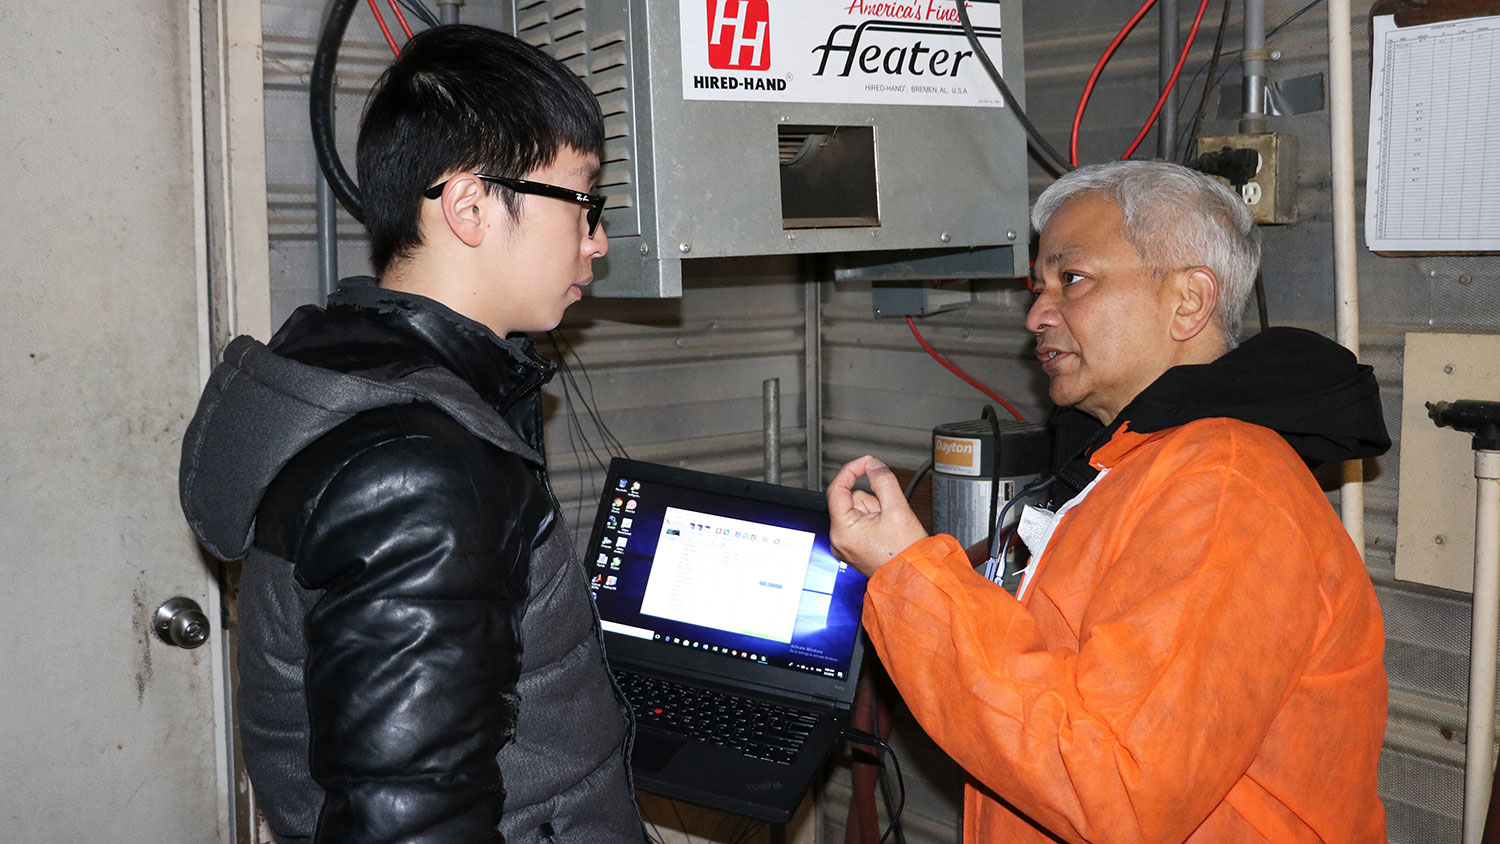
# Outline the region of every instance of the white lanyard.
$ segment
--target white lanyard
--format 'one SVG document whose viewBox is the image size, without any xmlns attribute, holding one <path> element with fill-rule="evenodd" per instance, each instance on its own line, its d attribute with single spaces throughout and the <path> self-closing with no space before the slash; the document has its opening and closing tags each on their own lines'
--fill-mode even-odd
<svg viewBox="0 0 1500 844">
<path fill-rule="evenodd" d="M 1033 578 L 1054 533 L 1063 516 L 1080 503 L 1110 470 L 1105 468 L 1084 488 L 1055 512 L 1025 504 L 1016 530 L 1031 552 L 1029 563 L 1023 571 L 1023 577 L 1016 596 L 1018 600 L 1023 598 L 1029 585 Z"/>
</svg>

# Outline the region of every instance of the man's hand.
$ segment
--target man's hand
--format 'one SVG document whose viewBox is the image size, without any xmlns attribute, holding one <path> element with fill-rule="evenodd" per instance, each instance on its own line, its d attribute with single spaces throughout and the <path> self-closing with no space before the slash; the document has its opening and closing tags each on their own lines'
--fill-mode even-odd
<svg viewBox="0 0 1500 844">
<path fill-rule="evenodd" d="M 863 456 L 844 465 L 827 488 L 827 498 L 831 521 L 831 537 L 834 553 L 868 577 L 882 565 L 914 543 L 928 535 L 905 499 L 900 482 L 889 468 L 873 457 Z M 867 476 L 874 495 L 853 487 L 861 475 Z"/>
</svg>

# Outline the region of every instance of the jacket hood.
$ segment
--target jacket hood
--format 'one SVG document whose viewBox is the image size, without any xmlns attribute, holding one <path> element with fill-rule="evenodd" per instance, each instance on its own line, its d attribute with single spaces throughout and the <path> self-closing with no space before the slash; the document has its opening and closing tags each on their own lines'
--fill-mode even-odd
<svg viewBox="0 0 1500 844">
<path fill-rule="evenodd" d="M 1312 331 L 1275 326 L 1258 333 L 1209 364 L 1177 366 L 1164 373 L 1125 407 L 1109 428 L 1077 410 L 1060 411 L 1056 418 L 1059 455 L 1069 459 L 1081 449 L 1088 453 L 1126 423 L 1133 432 L 1153 433 L 1205 418 L 1232 418 L 1276 430 L 1309 465 L 1370 457 L 1385 453 L 1391 445 L 1372 367 L 1359 363 L 1351 351 Z"/>
<path fill-rule="evenodd" d="M 536 356 L 527 340 L 504 340 L 426 298 L 378 290 L 371 279 L 356 279 L 331 298 L 328 310 L 310 306 L 297 310 L 268 347 L 246 335 L 232 340 L 210 377 L 184 438 L 179 474 L 180 502 L 189 525 L 205 549 L 224 561 L 244 557 L 253 542 L 255 516 L 267 487 L 294 456 L 320 437 L 361 412 L 397 404 L 423 402 L 435 405 L 473 432 L 541 467 L 544 458 L 497 414 L 496 402 L 505 384 L 539 388 L 552 372 L 551 363 Z M 483 348 L 486 366 L 470 363 L 475 372 L 453 372 L 454 363 Z"/>
</svg>

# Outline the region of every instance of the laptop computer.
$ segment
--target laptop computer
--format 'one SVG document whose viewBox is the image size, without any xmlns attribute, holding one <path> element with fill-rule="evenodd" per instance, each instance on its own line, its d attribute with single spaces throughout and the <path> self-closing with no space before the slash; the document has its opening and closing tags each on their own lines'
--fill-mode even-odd
<svg viewBox="0 0 1500 844">
<path fill-rule="evenodd" d="M 859 625 L 866 578 L 833 556 L 828 537 L 829 519 L 823 494 L 617 457 L 611 462 L 585 559 L 606 642 L 608 661 L 638 717 L 632 762 L 637 789 L 777 824 L 787 824 L 848 719 L 862 656 Z"/>
</svg>

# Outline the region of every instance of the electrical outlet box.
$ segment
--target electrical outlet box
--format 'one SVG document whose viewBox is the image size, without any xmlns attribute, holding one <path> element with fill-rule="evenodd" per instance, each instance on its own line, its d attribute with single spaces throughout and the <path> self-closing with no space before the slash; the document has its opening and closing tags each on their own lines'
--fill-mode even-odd
<svg viewBox="0 0 1500 844">
<path fill-rule="evenodd" d="M 1299 142 L 1295 136 L 1283 133 L 1258 134 L 1203 137 L 1199 139 L 1197 153 L 1201 155 L 1228 147 L 1254 150 L 1259 156 L 1259 166 L 1249 182 L 1241 186 L 1229 186 L 1243 197 L 1256 222 L 1264 224 L 1286 224 L 1296 222 L 1296 206 L 1298 183 L 1298 164 Z"/>
</svg>

